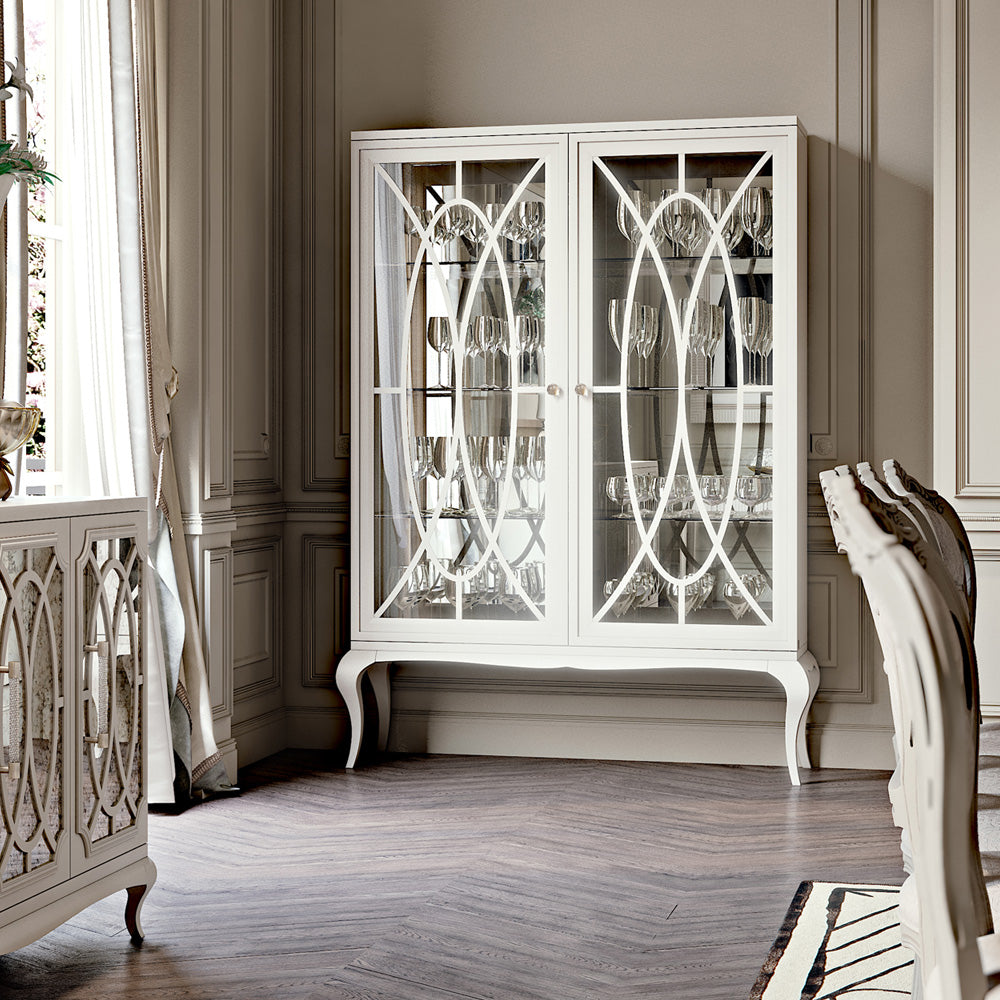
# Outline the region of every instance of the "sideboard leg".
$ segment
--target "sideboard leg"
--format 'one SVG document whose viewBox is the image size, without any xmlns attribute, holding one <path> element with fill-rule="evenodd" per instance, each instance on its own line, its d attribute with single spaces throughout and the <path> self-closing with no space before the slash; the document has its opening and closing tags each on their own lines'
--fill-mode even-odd
<svg viewBox="0 0 1000 1000">
<path fill-rule="evenodd" d="M 784 687 L 786 698 L 785 729 L 785 743 L 786 757 L 790 778 L 793 785 L 800 785 L 798 767 L 811 768 L 806 741 L 806 721 L 809 710 L 819 685 L 819 671 L 815 659 L 806 651 L 795 664 L 785 661 L 772 661 L 768 671 L 779 680 Z"/>
<path fill-rule="evenodd" d="M 355 766 L 360 749 L 364 726 L 364 709 L 361 694 L 361 685 L 363 674 L 374 664 L 372 654 L 364 651 L 351 650 L 344 654 L 339 663 L 336 672 L 336 683 L 348 711 L 351 729 L 351 743 L 346 767 L 350 769 Z"/>
<path fill-rule="evenodd" d="M 374 663 L 368 673 L 375 695 L 378 714 L 378 750 L 384 751 L 387 745 L 391 712 L 389 674 L 389 664 L 386 662 Z"/>
<path fill-rule="evenodd" d="M 146 859 L 148 867 L 147 881 L 141 884 L 128 887 L 125 914 L 125 923 L 133 944 L 140 945 L 143 941 L 145 936 L 141 926 L 141 909 L 145 899 L 156 880 L 156 868 L 151 860 Z"/>
</svg>

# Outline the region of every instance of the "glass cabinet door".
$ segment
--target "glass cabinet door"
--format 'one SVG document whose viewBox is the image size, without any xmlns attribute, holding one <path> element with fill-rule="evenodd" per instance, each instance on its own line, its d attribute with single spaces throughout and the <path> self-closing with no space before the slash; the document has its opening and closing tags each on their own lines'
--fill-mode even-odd
<svg viewBox="0 0 1000 1000">
<path fill-rule="evenodd" d="M 549 598 L 553 555 L 564 547 L 553 539 L 547 523 L 565 504 L 565 477 L 552 474 L 565 460 L 565 402 L 559 371 L 564 368 L 560 315 L 564 277 L 565 185 L 557 152 L 565 156 L 565 145 L 539 152 L 537 144 L 529 150 L 495 151 L 476 159 L 474 151 L 414 151 L 372 155 L 363 169 L 370 182 L 372 231 L 362 231 L 362 260 L 371 260 L 367 301 L 371 311 L 359 327 L 374 334 L 363 345 L 362 369 L 372 372 L 363 409 L 372 419 L 363 429 L 373 461 L 365 464 L 373 521 L 372 556 L 361 616 L 393 627 L 427 629 L 426 622 L 467 622 L 466 635 L 512 622 L 549 626 L 554 619 Z M 561 187 L 561 200 L 548 197 Z"/>
<path fill-rule="evenodd" d="M 629 635 L 650 634 L 643 626 L 669 626 L 674 639 L 680 627 L 696 646 L 708 627 L 749 630 L 773 630 L 775 605 L 783 588 L 774 528 L 786 506 L 791 483 L 779 460 L 787 443 L 777 437 L 788 358 L 781 355 L 790 335 L 782 299 L 789 249 L 781 244 L 788 222 L 780 184 L 780 153 L 757 140 L 709 142 L 585 143 L 581 157 L 581 302 L 592 300 L 589 336 L 581 349 L 581 376 L 592 388 L 590 404 L 582 413 L 580 462 L 592 454 L 593 479 L 583 487 L 581 510 L 591 512 L 589 568 L 581 597 L 581 628 L 599 633 L 628 624 Z"/>
</svg>

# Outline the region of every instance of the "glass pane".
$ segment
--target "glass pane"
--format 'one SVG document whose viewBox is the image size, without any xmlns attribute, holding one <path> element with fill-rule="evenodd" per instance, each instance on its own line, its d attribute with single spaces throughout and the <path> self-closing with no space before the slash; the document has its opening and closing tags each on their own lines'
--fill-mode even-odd
<svg viewBox="0 0 1000 1000">
<path fill-rule="evenodd" d="M 545 373 L 545 179 L 542 161 L 526 159 L 457 163 L 381 164 L 376 168 L 375 245 L 376 400 L 374 485 L 376 524 L 374 612 L 380 618 L 534 620 L 544 619 Z"/>
<path fill-rule="evenodd" d="M 771 161 L 764 153 L 753 151 L 739 154 L 601 158 L 594 163 L 594 322 L 593 326 L 595 482 L 593 488 L 593 615 L 599 622 L 770 625 L 773 563 L 772 495 L 772 262 Z"/>
</svg>

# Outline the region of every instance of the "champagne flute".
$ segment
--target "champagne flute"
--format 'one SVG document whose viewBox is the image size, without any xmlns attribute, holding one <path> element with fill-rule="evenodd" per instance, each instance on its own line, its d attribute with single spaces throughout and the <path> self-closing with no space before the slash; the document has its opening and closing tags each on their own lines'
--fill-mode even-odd
<svg viewBox="0 0 1000 1000">
<path fill-rule="evenodd" d="M 732 199 L 732 192 L 722 188 L 705 188 L 701 194 L 701 199 L 717 223 L 725 213 Z M 739 212 L 734 209 L 729 215 L 722 229 L 722 237 L 727 251 L 732 252 L 741 240 L 744 234 Z"/>
</svg>

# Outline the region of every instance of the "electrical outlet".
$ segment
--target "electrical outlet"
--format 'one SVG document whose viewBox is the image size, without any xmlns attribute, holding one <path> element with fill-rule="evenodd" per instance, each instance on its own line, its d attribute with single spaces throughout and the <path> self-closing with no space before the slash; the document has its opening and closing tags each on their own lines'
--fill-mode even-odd
<svg viewBox="0 0 1000 1000">
<path fill-rule="evenodd" d="M 347 434 L 342 434 L 337 436 L 335 444 L 335 458 L 340 459 L 345 459 L 350 457 L 350 436 Z"/>
</svg>

